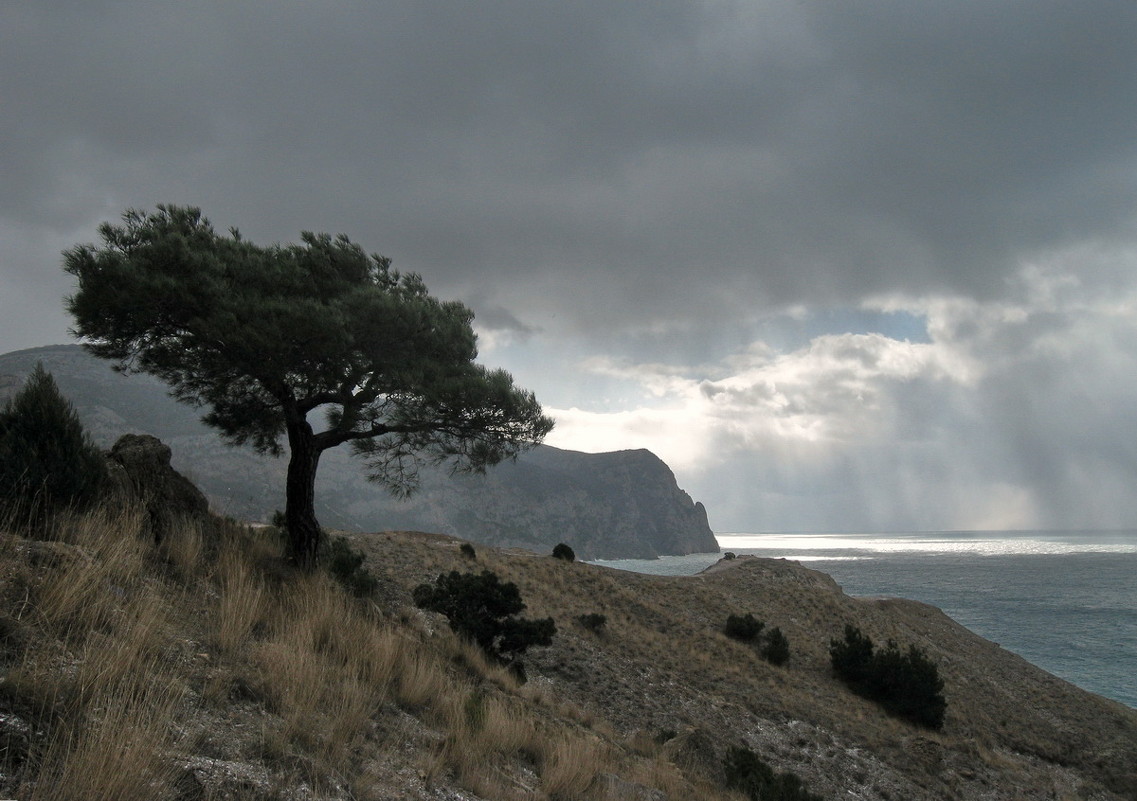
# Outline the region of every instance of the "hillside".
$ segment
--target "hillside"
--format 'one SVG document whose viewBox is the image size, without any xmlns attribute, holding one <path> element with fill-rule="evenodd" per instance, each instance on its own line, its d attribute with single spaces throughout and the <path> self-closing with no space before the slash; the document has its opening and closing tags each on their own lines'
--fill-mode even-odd
<svg viewBox="0 0 1137 801">
<path fill-rule="evenodd" d="M 0 796 L 38 799 L 105 798 L 202 799 L 738 799 L 723 788 L 722 759 L 731 746 L 744 745 L 778 770 L 796 773 L 819 798 L 882 801 L 937 799 L 1137 799 L 1137 712 L 1064 683 L 962 628 L 933 608 L 902 600 L 850 599 L 828 577 L 788 561 L 751 559 L 725 561 L 694 577 L 645 576 L 514 550 L 478 546 L 474 561 L 449 536 L 408 532 L 346 535 L 379 582 L 369 597 L 354 601 L 326 577 L 297 575 L 280 558 L 275 532 L 216 521 L 188 521 L 155 546 L 141 511 L 118 509 L 57 526 L 49 543 L 6 534 L 0 539 L 0 666 L 0 733 L 5 755 Z M 440 616 L 419 611 L 409 602 L 412 587 L 448 570 L 490 571 L 517 584 L 532 616 L 553 616 L 558 632 L 551 646 L 528 652 L 525 685 L 453 637 Z M 949 704 L 941 732 L 914 728 L 852 694 L 830 674 L 825 647 L 850 622 L 875 637 L 920 645 L 939 665 Z M 720 632 L 727 614 L 748 611 L 786 632 L 792 649 L 789 664 L 775 668 Z M 588 612 L 607 616 L 599 633 L 576 622 Z"/>
<path fill-rule="evenodd" d="M 500 464 L 482 476 L 451 475 L 445 468 L 425 468 L 420 491 L 407 500 L 396 499 L 366 479 L 363 465 L 342 448 L 330 450 L 321 459 L 316 492 L 317 515 L 323 525 L 347 530 L 416 529 L 449 533 L 477 542 L 547 551 L 559 542 L 569 542 L 582 558 L 653 558 L 659 555 L 719 551 L 704 508 L 679 487 L 668 465 L 646 450 L 585 454 L 542 446 L 511 463 Z M 125 433 L 151 434 L 172 447 L 175 467 L 195 481 L 217 512 L 250 521 L 269 521 L 274 511 L 283 507 L 286 460 L 259 456 L 250 449 L 227 447 L 213 431 L 199 422 L 200 412 L 171 400 L 164 385 L 148 375 L 122 376 L 75 344 L 16 351 L 0 356 L 0 401 L 12 393 L 39 360 L 49 370 L 97 442 L 106 449 Z"/>
</svg>

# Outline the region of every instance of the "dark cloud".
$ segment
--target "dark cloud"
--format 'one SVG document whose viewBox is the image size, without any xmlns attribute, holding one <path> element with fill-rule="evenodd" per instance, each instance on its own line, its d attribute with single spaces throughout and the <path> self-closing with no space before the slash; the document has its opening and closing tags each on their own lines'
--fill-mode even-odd
<svg viewBox="0 0 1137 801">
<path fill-rule="evenodd" d="M 913 506 L 936 507 L 919 490 L 962 468 L 942 448 L 966 440 L 989 484 L 1075 489 L 1104 476 L 1135 476 L 1130 452 L 1107 447 L 1129 380 L 1115 390 L 1109 365 L 1131 361 L 1134 345 L 1114 323 L 1077 363 L 1030 349 L 1070 333 L 1078 304 L 1131 296 L 1137 231 L 1137 97 L 1137 6 L 1123 0 L 974 3 L 829 2 L 457 3 L 397 1 L 353 4 L 192 2 L 170 5 L 99 1 L 8 4 L 0 13 L 0 149 L 3 295 L 0 310 L 12 348 L 64 339 L 57 297 L 67 292 L 58 253 L 125 209 L 168 202 L 200 205 L 219 227 L 237 226 L 254 241 L 287 241 L 306 229 L 341 232 L 424 277 L 441 296 L 465 298 L 478 311 L 483 351 L 513 358 L 516 374 L 539 382 L 565 407 L 596 390 L 598 406 L 612 412 L 636 382 L 579 371 L 577 364 L 599 354 L 628 365 L 668 363 L 714 385 L 754 343 L 787 355 L 826 335 L 876 333 L 920 343 L 966 343 L 975 363 L 1003 365 L 1012 381 L 969 385 L 959 398 L 936 395 L 922 379 L 877 393 L 880 416 L 845 419 L 907 440 L 924 425 L 943 438 L 897 448 L 779 450 L 779 464 L 748 468 L 747 475 L 787 489 L 779 502 L 828 487 L 815 509 L 859 507 L 865 521 L 878 519 L 887 501 L 873 490 L 877 477 L 908 471 L 897 492 Z M 1032 405 L 1014 394 L 1042 390 L 1077 368 L 1105 399 L 1084 425 L 1049 434 L 1078 405 L 1069 392 Z M 963 314 L 923 317 L 935 299 L 977 303 L 991 315 L 1013 303 L 1028 307 L 1029 326 L 999 325 Z M 801 408 L 822 409 L 846 387 L 846 377 L 822 369 L 802 382 Z M 1061 304 L 1023 295 L 1023 276 L 1035 268 L 1073 282 Z M 1087 454 L 1080 467 L 1030 466 L 1062 452 Z M 958 433 L 985 420 L 973 441 Z"/>
<path fill-rule="evenodd" d="M 890 2 L 785 4 L 471 5 L 390 2 L 357 6 L 183 4 L 174 8 L 125 3 L 27 7 L 5 12 L 5 75 L 17 76 L 6 97 L 6 213 L 18 219 L 50 213 L 91 216 L 93 205 L 199 202 L 213 215 L 275 240 L 294 237 L 301 228 L 341 229 L 460 290 L 494 275 L 518 281 L 534 296 L 569 272 L 582 303 L 567 313 L 591 327 L 620 303 L 623 317 L 679 313 L 677 292 L 690 314 L 806 300 L 837 302 L 884 289 L 990 291 L 1029 253 L 1084 237 L 1115 235 L 1132 225 L 1134 130 L 1137 108 L 1127 80 L 1137 67 L 1134 11 L 1128 3 L 1103 2 L 1068 10 L 1057 4 L 940 5 L 926 10 Z"/>
</svg>

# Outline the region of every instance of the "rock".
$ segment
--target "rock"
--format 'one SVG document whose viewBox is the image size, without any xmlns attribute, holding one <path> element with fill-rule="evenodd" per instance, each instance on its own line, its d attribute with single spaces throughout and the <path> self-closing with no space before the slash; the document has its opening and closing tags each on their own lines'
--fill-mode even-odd
<svg viewBox="0 0 1137 801">
<path fill-rule="evenodd" d="M 152 435 L 127 434 L 120 437 L 108 453 L 108 464 L 112 482 L 125 497 L 143 504 L 148 512 L 151 532 L 157 542 L 170 532 L 178 521 L 188 519 L 203 520 L 208 517 L 209 504 L 204 494 L 192 483 L 171 467 L 171 449 Z"/>
<path fill-rule="evenodd" d="M 7 712 L 0 712 L 0 752 L 3 756 L 5 770 L 0 773 L 0 783 L 6 777 L 4 773 L 20 768 L 31 753 L 37 734 L 42 736 L 42 732 L 34 732 L 32 726 L 18 715 Z"/>
</svg>

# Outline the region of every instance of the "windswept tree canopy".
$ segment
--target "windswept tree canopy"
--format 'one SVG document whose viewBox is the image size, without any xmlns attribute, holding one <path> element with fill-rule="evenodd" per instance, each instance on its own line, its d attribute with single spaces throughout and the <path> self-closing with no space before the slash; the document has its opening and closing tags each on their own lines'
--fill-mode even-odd
<svg viewBox="0 0 1137 801">
<path fill-rule="evenodd" d="M 346 237 L 304 232 L 300 244 L 257 246 L 243 239 L 235 229 L 220 236 L 196 207 L 158 206 L 156 212 L 127 211 L 121 225 L 101 225 L 102 246 L 80 245 L 65 253 L 65 269 L 78 279 L 78 291 L 67 301 L 77 334 L 91 353 L 114 361 L 118 370 L 148 372 L 167 382 L 177 400 L 209 409 L 202 419 L 234 444 L 249 444 L 262 452 L 279 454 L 286 434 L 291 452 L 287 514 L 290 528 L 306 525 L 296 514 L 301 482 L 312 484 L 320 452 L 346 442 L 368 463 L 370 477 L 402 495 L 415 490 L 420 461 L 449 462 L 456 470 L 479 471 L 538 443 L 552 427 L 532 393 L 516 388 L 509 373 L 478 366 L 472 313 L 463 303 L 432 298 L 419 275 L 394 271 L 388 258 L 369 254 Z M 317 433 L 309 424 L 308 414 L 318 409 L 325 411 L 326 427 Z"/>
</svg>

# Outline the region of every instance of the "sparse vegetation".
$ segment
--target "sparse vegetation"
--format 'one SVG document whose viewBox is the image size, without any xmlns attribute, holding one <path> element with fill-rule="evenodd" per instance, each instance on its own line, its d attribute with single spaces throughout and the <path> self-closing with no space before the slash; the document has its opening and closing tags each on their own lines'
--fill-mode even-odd
<svg viewBox="0 0 1137 801">
<path fill-rule="evenodd" d="M 596 734 L 575 721 L 589 717 L 560 698 L 533 704 L 495 659 L 484 660 L 481 648 L 448 634 L 429 645 L 350 597 L 349 583 L 318 573 L 283 575 L 281 544 L 271 529 L 257 531 L 229 524 L 175 531 L 159 544 L 145 534 L 145 513 L 125 508 L 71 516 L 52 526 L 58 541 L 33 548 L 16 533 L 0 536 L 0 590 L 5 610 L 0 640 L 0 731 L 5 751 L 0 766 L 0 795 L 38 801 L 241 797 L 262 801 L 296 798 L 290 789 L 305 784 L 323 797 L 383 798 L 382 782 L 391 778 L 389 737 L 404 745 L 407 718 L 441 732 L 437 745 L 415 733 L 425 763 L 411 763 L 403 773 L 467 788 L 486 798 L 517 799 L 609 798 L 604 788 L 622 774 L 666 787 L 679 797 L 724 798 L 714 789 L 693 787 L 661 760 L 622 749 L 614 732 Z M 475 595 L 518 608 L 509 584 L 477 576 Z M 535 630 L 509 627 L 494 642 L 498 654 L 517 653 Z M 258 721 L 246 737 L 226 728 L 235 714 Z M 532 621 L 544 642 L 552 620 Z"/>
<path fill-rule="evenodd" d="M 559 543 L 552 549 L 552 557 L 565 561 L 571 562 L 575 560 L 575 552 L 571 547 L 564 543 Z"/>
<path fill-rule="evenodd" d="M 100 506 L 83 514 L 63 513 L 51 518 L 50 541 L 29 539 L 27 529 L 0 524 L 0 797 L 43 799 L 330 799 L 429 798 L 463 790 L 502 801 L 624 798 L 813 799 L 801 776 L 828 798 L 852 793 L 867 799 L 972 797 L 976 778 L 938 768 L 949 756 L 990 788 L 1012 776 L 1015 788 L 1051 789 L 1053 780 L 1084 782 L 1085 797 L 1130 797 L 1134 786 L 1128 757 L 1137 732 L 1132 715 L 1034 672 L 984 690 L 989 675 L 971 672 L 955 708 L 960 730 L 915 738 L 904 722 L 868 714 L 825 675 L 821 637 L 804 647 L 799 670 L 750 670 L 736 658 L 741 650 L 708 625 L 704 609 L 726 610 L 753 603 L 800 627 L 805 619 L 823 627 L 839 609 L 879 615 L 874 623 L 918 620 L 957 648 L 978 642 L 947 621 L 867 606 L 828 589 L 807 588 L 808 570 L 750 560 L 725 573 L 687 580 L 639 577 L 585 564 L 570 570 L 546 558 L 484 549 L 487 596 L 523 594 L 540 616 L 555 610 L 580 624 L 528 657 L 540 678 L 522 687 L 501 660 L 519 640 L 497 635 L 493 651 L 396 603 L 386 589 L 412 590 L 417 580 L 469 564 L 451 539 L 413 534 L 344 538 L 348 576 L 364 570 L 382 576 L 382 597 L 363 603 L 351 597 L 351 582 L 288 566 L 275 530 L 250 529 L 230 521 L 184 521 L 159 543 L 146 534 L 146 509 Z M 869 674 L 904 675 L 935 667 L 918 649 L 878 648 L 853 627 L 831 655 Z M 742 616 L 760 653 L 775 651 L 782 630 Z M 1046 690 L 1044 717 L 1021 699 L 1036 687 Z M 1075 731 L 1100 765 L 1068 746 Z M 742 738 L 750 747 L 722 754 L 722 744 Z M 706 697 L 722 698 L 700 720 Z M 768 765 L 753 752 L 768 754 L 785 772 Z M 793 616 L 778 602 L 793 593 Z M 609 627 L 612 635 L 590 637 L 588 631 Z M 606 616 L 589 610 L 603 597 Z M 969 723 L 987 714 L 992 727 Z"/>
<path fill-rule="evenodd" d="M 942 693 L 944 684 L 935 665 L 922 650 L 911 644 L 905 653 L 890 639 L 884 649 L 876 650 L 871 639 L 854 626 L 846 625 L 844 640 L 833 640 L 830 645 L 831 663 L 836 674 L 857 694 L 879 703 L 890 713 L 930 729 L 942 729 L 947 702 Z"/>
</svg>

